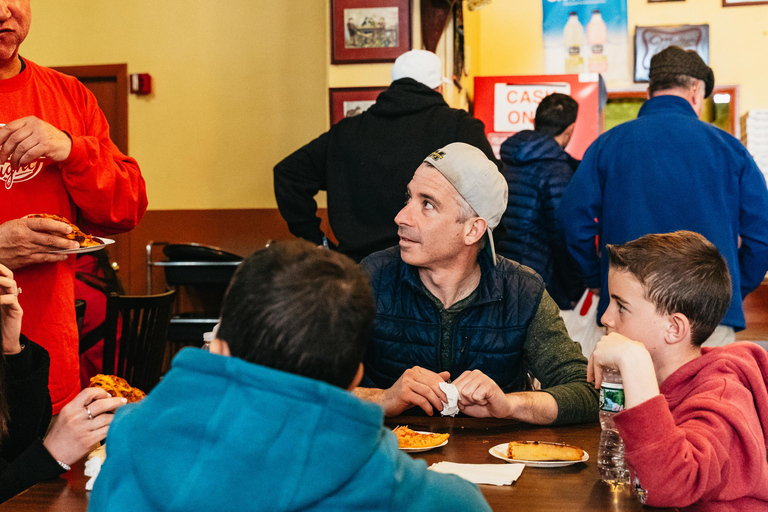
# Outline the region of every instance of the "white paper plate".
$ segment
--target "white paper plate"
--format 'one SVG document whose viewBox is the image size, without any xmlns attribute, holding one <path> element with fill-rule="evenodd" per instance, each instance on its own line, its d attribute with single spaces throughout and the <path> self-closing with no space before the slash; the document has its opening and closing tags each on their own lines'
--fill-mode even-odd
<svg viewBox="0 0 768 512">
<path fill-rule="evenodd" d="M 398 448 L 402 451 L 410 453 L 414 453 L 427 451 L 447 445 L 449 439 L 446 439 L 445 441 L 438 445 L 426 447 L 412 448 Z M 432 432 L 418 431 L 414 431 L 420 434 L 432 434 Z"/>
<path fill-rule="evenodd" d="M 590 458 L 586 450 L 582 459 L 577 461 L 535 461 L 512 459 L 507 456 L 508 443 L 504 443 L 495 446 L 489 449 L 489 453 L 493 456 L 511 463 L 522 463 L 530 467 L 548 468 L 563 467 L 579 463 L 585 462 Z M 562 443 L 547 443 L 545 444 L 561 445 L 565 445 Z"/>
<path fill-rule="evenodd" d="M 51 254 L 79 254 L 93 252 L 98 251 L 103 249 L 107 246 L 115 243 L 115 240 L 107 238 L 93 237 L 93 238 L 102 242 L 102 244 L 96 246 L 88 247 L 82 247 L 77 249 L 73 249 L 52 251 L 48 252 Z"/>
</svg>

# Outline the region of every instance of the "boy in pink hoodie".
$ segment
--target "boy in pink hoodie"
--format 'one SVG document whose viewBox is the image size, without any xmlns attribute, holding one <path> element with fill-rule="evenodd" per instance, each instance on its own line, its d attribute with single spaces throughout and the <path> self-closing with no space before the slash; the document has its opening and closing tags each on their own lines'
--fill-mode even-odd
<svg viewBox="0 0 768 512">
<path fill-rule="evenodd" d="M 716 248 L 701 235 L 687 231 L 648 235 L 622 245 L 608 245 L 610 303 L 601 320 L 608 332 L 597 345 L 589 361 L 588 376 L 599 389 L 604 367 L 621 371 L 625 394 L 625 410 L 615 416 L 616 425 L 626 445 L 625 457 L 640 500 L 647 506 L 688 507 L 692 510 L 749 512 L 768 510 L 768 466 L 764 425 L 768 425 L 768 352 L 753 343 L 744 342 L 716 348 L 701 348 L 702 344 L 718 324 L 728 307 L 731 295 L 730 278 L 726 264 Z"/>
</svg>

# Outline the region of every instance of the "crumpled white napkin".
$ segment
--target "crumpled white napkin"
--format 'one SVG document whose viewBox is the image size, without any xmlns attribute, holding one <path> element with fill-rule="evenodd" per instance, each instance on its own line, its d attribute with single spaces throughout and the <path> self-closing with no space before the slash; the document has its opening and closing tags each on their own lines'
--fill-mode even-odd
<svg viewBox="0 0 768 512">
<path fill-rule="evenodd" d="M 475 484 L 506 485 L 510 485 L 519 478 L 525 466 L 521 463 L 493 464 L 468 464 L 448 462 L 443 461 L 438 463 L 432 464 L 429 469 L 440 473 L 457 475 Z"/>
<path fill-rule="evenodd" d="M 91 478 L 86 482 L 85 489 L 91 491 L 102 466 L 104 459 L 99 456 L 95 456 L 88 460 L 87 460 L 85 464 L 84 475 Z"/>
<path fill-rule="evenodd" d="M 441 390 L 447 395 L 448 402 L 442 402 L 443 408 L 441 412 L 441 416 L 456 416 L 459 411 L 458 404 L 459 394 L 455 385 L 444 382 L 439 383 Z"/>
</svg>

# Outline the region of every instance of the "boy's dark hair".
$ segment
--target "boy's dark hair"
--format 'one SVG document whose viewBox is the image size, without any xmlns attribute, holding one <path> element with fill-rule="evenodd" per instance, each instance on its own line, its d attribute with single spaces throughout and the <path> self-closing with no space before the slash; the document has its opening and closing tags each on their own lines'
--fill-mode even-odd
<svg viewBox="0 0 768 512">
<path fill-rule="evenodd" d="M 691 336 L 693 345 L 700 345 L 712 334 L 729 307 L 732 292 L 730 276 L 726 262 L 716 247 L 700 234 L 689 231 L 679 231 L 665 234 L 650 234 L 621 245 L 607 245 L 611 269 L 629 271 L 644 287 L 645 298 L 654 305 L 659 314 L 681 313 L 687 317 L 691 326 Z"/>
<path fill-rule="evenodd" d="M 350 387 L 361 362 L 371 333 L 374 311 L 372 294 L 367 276 L 354 262 L 342 254 L 318 248 L 309 242 L 297 240 L 277 243 L 255 253 L 240 265 L 229 286 L 223 302 L 218 337 L 227 342 L 232 356 L 254 363 L 329 383 L 344 388 Z"/>
<path fill-rule="evenodd" d="M 553 93 L 542 100 L 537 108 L 534 123 L 534 130 L 553 137 L 561 134 L 565 129 L 576 121 L 579 107 L 577 102 L 571 97 L 567 95 L 558 93 Z"/>
</svg>

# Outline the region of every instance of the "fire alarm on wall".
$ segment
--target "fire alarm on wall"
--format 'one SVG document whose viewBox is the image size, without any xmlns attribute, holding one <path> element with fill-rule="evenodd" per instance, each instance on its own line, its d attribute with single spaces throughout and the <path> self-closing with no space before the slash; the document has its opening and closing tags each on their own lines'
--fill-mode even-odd
<svg viewBox="0 0 768 512">
<path fill-rule="evenodd" d="M 139 95 L 146 95 L 152 93 L 152 82 L 151 75 L 144 73 L 139 73 L 135 74 L 130 74 L 130 92 Z"/>
</svg>

